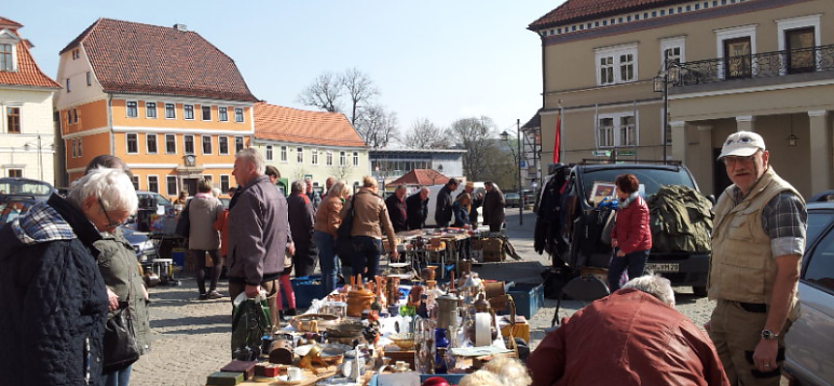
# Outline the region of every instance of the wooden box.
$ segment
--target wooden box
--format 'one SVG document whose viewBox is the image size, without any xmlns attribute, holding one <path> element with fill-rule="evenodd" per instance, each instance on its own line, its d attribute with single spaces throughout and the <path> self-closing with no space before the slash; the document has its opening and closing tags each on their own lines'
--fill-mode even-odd
<svg viewBox="0 0 834 386">
<path fill-rule="evenodd" d="M 216 372 L 208 376 L 206 384 L 209 386 L 234 386 L 239 384 L 243 382 L 243 373 L 235 372 Z"/>
<path fill-rule="evenodd" d="M 492 251 L 484 249 L 482 250 L 483 262 L 503 262 L 505 259 L 505 254 L 503 250 L 496 251 Z"/>
<path fill-rule="evenodd" d="M 246 361 L 234 360 L 222 368 L 221 367 L 221 372 L 239 373 L 243 373 L 244 380 L 251 380 L 254 376 L 256 361 Z"/>
</svg>

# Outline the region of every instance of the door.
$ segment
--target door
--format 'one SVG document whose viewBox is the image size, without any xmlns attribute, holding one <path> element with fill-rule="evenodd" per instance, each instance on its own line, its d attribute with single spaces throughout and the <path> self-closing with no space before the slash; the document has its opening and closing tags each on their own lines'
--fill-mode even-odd
<svg viewBox="0 0 834 386">
<path fill-rule="evenodd" d="M 183 190 L 187 191 L 189 196 L 193 196 L 197 191 L 198 178 L 187 178 L 182 180 L 183 182 Z"/>
<path fill-rule="evenodd" d="M 742 37 L 740 38 L 724 40 L 724 54 L 725 76 L 726 79 L 748 78 L 752 76 L 751 56 L 751 42 L 750 37 Z"/>
<path fill-rule="evenodd" d="M 787 55 L 788 73 L 798 73 L 814 71 L 815 67 L 815 35 L 813 27 L 804 28 L 789 30 L 785 31 L 785 36 Z"/>
<path fill-rule="evenodd" d="M 713 178 L 714 194 L 716 198 L 720 197 L 724 190 L 732 184 L 732 182 L 727 174 L 725 166 L 722 161 L 715 161 L 714 164 Z M 721 153 L 721 148 L 714 148 L 713 153 L 713 159 L 717 159 Z"/>
</svg>

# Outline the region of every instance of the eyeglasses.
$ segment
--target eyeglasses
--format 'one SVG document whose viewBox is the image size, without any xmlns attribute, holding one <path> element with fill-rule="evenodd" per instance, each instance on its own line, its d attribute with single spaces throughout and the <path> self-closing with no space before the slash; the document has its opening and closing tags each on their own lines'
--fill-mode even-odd
<svg viewBox="0 0 834 386">
<path fill-rule="evenodd" d="M 115 222 L 111 219 L 107 213 L 107 211 L 104 206 L 103 203 L 99 197 L 98 199 L 98 203 L 104 215 L 108 222 L 107 224 L 107 228 L 115 228 L 120 226 L 124 224 L 126 222 Z"/>
</svg>

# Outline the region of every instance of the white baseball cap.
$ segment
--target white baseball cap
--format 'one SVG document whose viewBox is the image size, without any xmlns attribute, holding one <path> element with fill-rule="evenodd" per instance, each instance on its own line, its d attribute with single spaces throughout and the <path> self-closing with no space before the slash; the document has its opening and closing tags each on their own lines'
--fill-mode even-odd
<svg viewBox="0 0 834 386">
<path fill-rule="evenodd" d="M 761 150 L 766 150 L 765 143 L 762 137 L 756 133 L 748 131 L 738 131 L 728 136 L 722 147 L 722 151 L 718 159 L 719 160 L 727 156 L 737 156 L 744 157 L 752 155 Z"/>
</svg>

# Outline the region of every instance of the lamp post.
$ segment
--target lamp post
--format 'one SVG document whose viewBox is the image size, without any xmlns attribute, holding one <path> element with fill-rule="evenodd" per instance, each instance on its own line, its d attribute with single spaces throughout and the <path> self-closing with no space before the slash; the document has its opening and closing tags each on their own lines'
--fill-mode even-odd
<svg viewBox="0 0 834 386">
<path fill-rule="evenodd" d="M 679 80 L 680 65 L 674 59 L 667 59 L 659 75 L 653 79 L 653 86 L 654 92 L 661 92 L 663 101 L 662 133 L 661 137 L 663 149 L 663 163 L 667 164 L 667 150 L 668 140 L 667 136 L 668 124 L 668 91 L 670 80 L 670 76 L 675 81 Z"/>
<path fill-rule="evenodd" d="M 42 142 L 42 137 L 38 134 L 37 139 L 38 160 L 39 172 L 39 179 L 43 182 L 43 174 L 42 151 L 43 147 Z M 28 149 L 34 145 L 30 143 L 26 143 L 23 148 L 28 151 Z"/>
<path fill-rule="evenodd" d="M 520 124 L 520 119 L 517 119 L 517 128 L 516 132 L 517 136 L 517 146 L 518 152 L 513 152 L 512 146 L 509 146 L 508 140 L 510 135 L 506 130 L 500 134 L 501 140 L 506 143 L 507 143 L 510 150 L 513 154 L 518 172 L 518 185 L 519 207 L 519 225 L 523 225 L 523 211 L 524 201 L 522 193 L 521 159 L 521 147 Z"/>
</svg>

